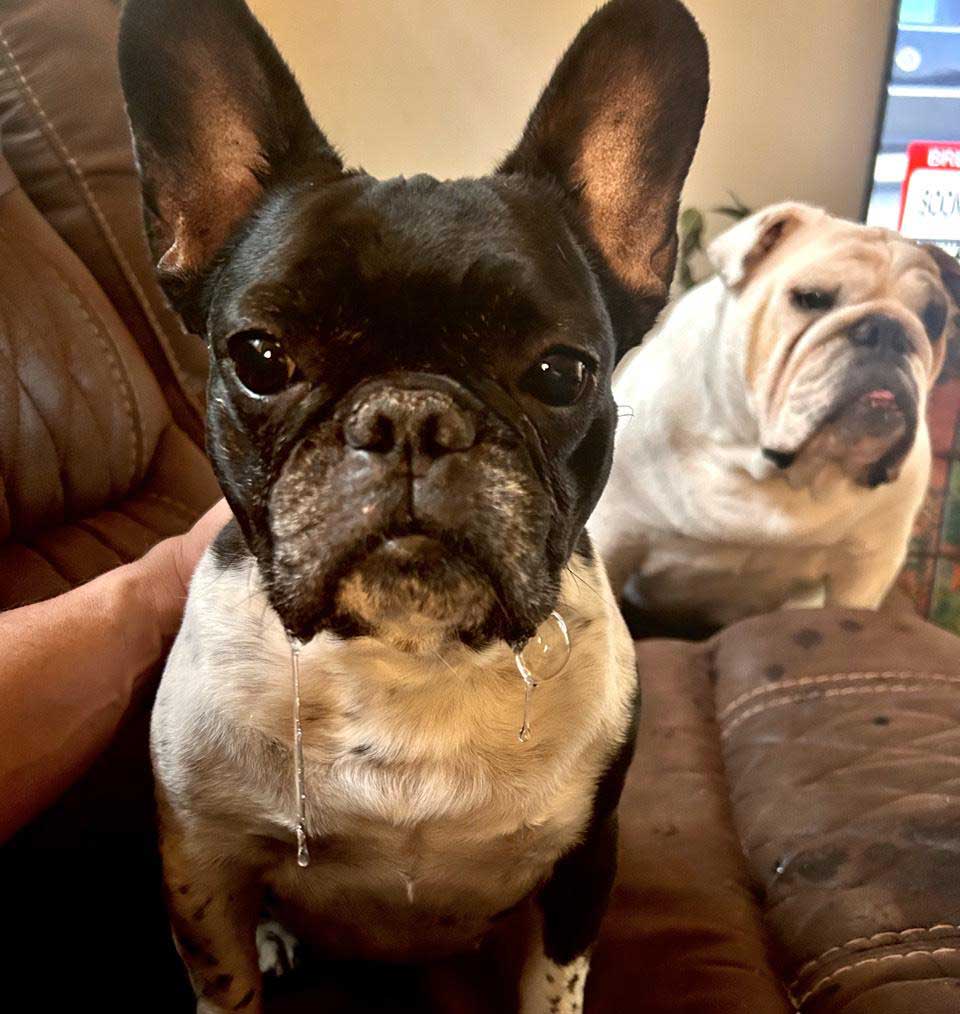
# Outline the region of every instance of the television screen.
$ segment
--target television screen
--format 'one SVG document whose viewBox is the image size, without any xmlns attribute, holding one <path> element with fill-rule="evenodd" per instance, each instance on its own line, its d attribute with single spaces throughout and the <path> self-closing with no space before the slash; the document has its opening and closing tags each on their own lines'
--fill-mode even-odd
<svg viewBox="0 0 960 1014">
<path fill-rule="evenodd" d="M 916 240 L 937 242 L 956 256 L 960 250 L 960 0 L 898 0 L 884 106 L 879 133 L 872 187 L 866 217 L 868 223 L 895 229 Z"/>
</svg>

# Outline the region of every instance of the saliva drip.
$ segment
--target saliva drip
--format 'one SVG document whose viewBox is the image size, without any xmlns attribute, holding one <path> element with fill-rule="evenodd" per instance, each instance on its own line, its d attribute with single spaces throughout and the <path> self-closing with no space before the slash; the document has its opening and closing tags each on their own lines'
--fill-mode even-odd
<svg viewBox="0 0 960 1014">
<path fill-rule="evenodd" d="M 302 726 L 301 721 L 300 655 L 302 644 L 292 636 L 288 636 L 291 650 L 291 665 L 293 689 L 294 747 L 293 752 L 295 789 L 297 804 L 296 833 L 297 853 L 297 862 L 299 867 L 304 868 L 308 867 L 310 862 L 306 823 L 306 800 Z"/>
<path fill-rule="evenodd" d="M 560 673 L 568 662 L 571 652 L 571 645 L 568 628 L 562 616 L 555 610 L 523 648 L 515 652 L 515 662 L 524 685 L 523 719 L 518 736 L 520 743 L 528 742 L 531 734 L 530 713 L 533 692 L 544 682 L 553 678 Z"/>
</svg>

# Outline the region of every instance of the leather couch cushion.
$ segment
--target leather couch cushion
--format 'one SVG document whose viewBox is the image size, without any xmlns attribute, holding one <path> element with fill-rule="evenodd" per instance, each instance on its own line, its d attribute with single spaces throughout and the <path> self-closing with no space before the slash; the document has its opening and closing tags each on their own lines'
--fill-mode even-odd
<svg viewBox="0 0 960 1014">
<path fill-rule="evenodd" d="M 0 199 L 0 441 L 3 499 L 0 508 L 0 539 L 24 538 L 69 518 L 86 515 L 125 496 L 142 482 L 159 437 L 171 418 L 156 381 L 109 301 L 76 257 L 37 212 L 19 188 L 13 186 Z"/>
<path fill-rule="evenodd" d="M 909 615 L 817 611 L 780 613 L 739 624 L 713 643 L 718 719 L 733 815 L 772 938 L 774 967 L 804 1014 L 916 1012 L 943 1014 L 960 1011 L 960 871 L 960 640 Z"/>
<path fill-rule="evenodd" d="M 203 453 L 173 424 L 163 431 L 143 483 L 131 495 L 87 516 L 75 518 L 45 530 L 25 542 L 11 541 L 0 546 L 0 611 L 44 599 L 73 588 L 121 564 L 138 559 L 160 539 L 182 533 L 221 495 Z"/>
<path fill-rule="evenodd" d="M 56 595 L 124 562 L 138 558 L 160 538 L 182 532 L 217 498 L 219 490 L 201 450 L 172 422 L 164 396 L 143 355 L 95 280 L 24 194 L 7 163 L 0 157 L 0 495 L 0 608 L 8 608 Z"/>
<path fill-rule="evenodd" d="M 621 839 L 619 876 L 588 985 L 588 1011 L 657 1014 L 782 1014 L 791 1009 L 767 959 L 767 942 L 754 891 L 732 819 L 723 760 L 715 718 L 709 653 L 703 648 L 679 642 L 650 641 L 639 645 L 642 704 L 637 750 L 620 808 Z"/>
<path fill-rule="evenodd" d="M 140 195 L 116 65 L 116 42 L 119 8 L 117 0 L 6 0 L 0 7 L 0 127 L 5 155 L 29 198 L 69 246 L 78 254 L 111 301 L 145 355 L 179 426 L 202 447 L 202 392 L 206 370 L 206 355 L 201 341 L 185 332 L 157 286 L 143 233 Z"/>
</svg>

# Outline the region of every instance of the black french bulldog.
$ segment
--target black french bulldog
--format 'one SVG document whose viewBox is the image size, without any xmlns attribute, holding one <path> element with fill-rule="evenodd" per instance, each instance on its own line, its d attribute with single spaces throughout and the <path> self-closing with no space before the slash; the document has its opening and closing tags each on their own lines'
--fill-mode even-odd
<svg viewBox="0 0 960 1014">
<path fill-rule="evenodd" d="M 583 528 L 608 476 L 616 419 L 610 376 L 617 357 L 641 340 L 665 302 L 675 263 L 678 200 L 703 122 L 708 90 L 706 44 L 678 0 L 612 0 L 591 18 L 559 65 L 515 151 L 488 178 L 444 181 L 422 176 L 381 181 L 348 168 L 312 120 L 294 78 L 242 0 L 127 0 L 120 32 L 120 67 L 143 184 L 147 228 L 162 284 L 183 319 L 210 347 L 208 451 L 240 529 L 226 529 L 197 570 L 182 630 L 167 665 L 153 718 L 152 742 L 172 923 L 202 1011 L 262 1010 L 263 988 L 256 944 L 296 936 L 319 954 L 415 960 L 472 948 L 510 921 L 495 917 L 526 905 L 537 912 L 517 996 L 525 1014 L 581 1010 L 589 954 L 614 876 L 617 804 L 633 746 L 636 694 L 632 647 Z M 289 640 L 300 643 L 309 870 L 296 865 Z M 517 742 L 525 689 L 514 655 L 531 645 L 532 681 L 529 742 Z M 570 657 L 555 643 L 566 627 Z M 260 925 L 266 898 L 272 929 Z"/>
</svg>

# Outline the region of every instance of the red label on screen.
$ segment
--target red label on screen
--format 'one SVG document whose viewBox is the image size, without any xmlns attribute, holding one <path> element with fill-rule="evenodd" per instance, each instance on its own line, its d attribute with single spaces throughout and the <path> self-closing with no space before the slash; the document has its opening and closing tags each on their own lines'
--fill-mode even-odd
<svg viewBox="0 0 960 1014">
<path fill-rule="evenodd" d="M 902 190 L 899 231 L 909 238 L 930 241 L 960 241 L 960 143 L 924 141 L 911 143 L 908 148 L 908 167 Z"/>
</svg>

